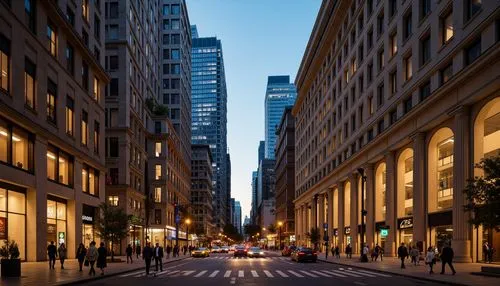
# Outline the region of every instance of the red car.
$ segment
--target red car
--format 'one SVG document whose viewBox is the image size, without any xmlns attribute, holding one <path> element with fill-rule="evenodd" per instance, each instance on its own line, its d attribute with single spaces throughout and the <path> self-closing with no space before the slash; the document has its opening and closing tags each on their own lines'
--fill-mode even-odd
<svg viewBox="0 0 500 286">
<path fill-rule="evenodd" d="M 246 257 L 247 255 L 247 249 L 241 246 L 237 246 L 236 248 L 235 246 L 234 257 L 243 256 L 241 257 Z"/>
<path fill-rule="evenodd" d="M 291 253 L 295 250 L 296 250 L 297 247 L 295 246 L 286 246 L 282 251 L 282 253 L 281 251 L 282 256 L 291 256 Z"/>
<path fill-rule="evenodd" d="M 291 255 L 291 259 L 297 261 L 297 262 L 308 261 L 316 262 L 317 260 L 317 252 L 313 251 L 311 248 L 307 248 L 301 247 L 302 248 L 297 248 Z"/>
</svg>

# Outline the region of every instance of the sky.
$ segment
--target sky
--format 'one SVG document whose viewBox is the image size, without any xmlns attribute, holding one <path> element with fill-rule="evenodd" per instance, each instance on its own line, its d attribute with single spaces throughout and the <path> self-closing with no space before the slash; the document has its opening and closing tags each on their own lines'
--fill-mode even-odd
<svg viewBox="0 0 500 286">
<path fill-rule="evenodd" d="M 231 159 L 231 196 L 242 203 L 242 219 L 249 214 L 251 207 L 251 183 L 252 171 L 257 169 L 259 140 L 264 140 L 264 99 L 268 75 L 289 75 L 293 83 L 297 72 L 322 0 L 186 0 L 191 25 L 196 25 L 200 37 L 217 36 L 222 42 L 228 98 L 228 146 Z"/>
</svg>

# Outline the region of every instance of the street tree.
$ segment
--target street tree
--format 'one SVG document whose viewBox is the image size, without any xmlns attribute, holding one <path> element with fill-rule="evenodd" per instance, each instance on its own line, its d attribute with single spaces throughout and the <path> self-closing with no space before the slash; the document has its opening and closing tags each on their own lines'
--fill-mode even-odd
<svg viewBox="0 0 500 286">
<path fill-rule="evenodd" d="M 106 203 L 102 203 L 99 207 L 99 214 L 97 217 L 95 225 L 96 226 L 97 234 L 104 240 L 111 243 L 111 261 L 115 260 L 114 259 L 114 244 L 119 244 L 121 240 L 127 237 L 128 233 L 128 225 L 132 218 L 131 216 L 127 215 L 123 209 L 118 207 L 111 206 Z"/>
<path fill-rule="evenodd" d="M 477 176 L 473 179 L 468 180 L 467 188 L 464 191 L 466 195 L 468 203 L 464 207 L 466 211 L 472 214 L 469 222 L 475 226 L 476 228 L 481 225 L 487 229 L 495 229 L 498 233 L 500 230 L 500 157 L 496 156 L 497 157 L 484 158 L 474 167 L 482 170 L 483 175 Z"/>
<path fill-rule="evenodd" d="M 319 228 L 316 227 L 312 227 L 309 233 L 306 233 L 306 237 L 308 237 L 313 245 L 315 250 L 318 249 L 318 244 L 321 238 L 321 234 Z"/>
</svg>

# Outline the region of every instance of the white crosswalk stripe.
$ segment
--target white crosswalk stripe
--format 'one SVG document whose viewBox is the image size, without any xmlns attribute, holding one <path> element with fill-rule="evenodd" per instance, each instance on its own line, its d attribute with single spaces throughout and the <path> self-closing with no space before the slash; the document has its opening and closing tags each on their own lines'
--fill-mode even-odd
<svg viewBox="0 0 500 286">
<path fill-rule="evenodd" d="M 344 270 L 344 272 L 351 273 L 367 277 L 378 277 L 375 275 L 364 273 L 358 272 L 351 270 Z"/>
<path fill-rule="evenodd" d="M 381 273 L 377 273 L 369 271 L 363 270 L 358 270 L 358 272 L 364 273 L 371 274 L 384 277 L 391 277 L 393 276 L 389 275 Z"/>
<path fill-rule="evenodd" d="M 288 270 L 288 272 L 297 277 L 301 278 L 305 277 L 304 276 L 294 271 L 290 270 Z"/>
<path fill-rule="evenodd" d="M 286 278 L 289 277 L 288 275 L 283 272 L 279 270 L 276 270 L 276 274 L 277 273 L 282 277 Z"/>
<path fill-rule="evenodd" d="M 244 276 L 244 271 L 243 270 L 239 270 L 238 272 L 238 276 L 239 278 L 243 278 Z"/>
<path fill-rule="evenodd" d="M 230 276 L 232 272 L 232 270 L 227 270 L 224 275 L 225 278 L 230 277 Z"/>
<path fill-rule="evenodd" d="M 337 272 L 339 273 L 343 273 L 341 274 L 345 276 L 356 277 L 363 277 L 362 275 L 358 275 L 358 274 L 352 272 L 348 272 L 345 270 L 332 270 Z"/>
<path fill-rule="evenodd" d="M 217 274 L 221 271 L 218 270 L 216 270 L 210 274 L 209 277 L 212 278 L 217 276 Z"/>
<path fill-rule="evenodd" d="M 257 278 L 258 277 L 259 277 L 258 273 L 256 272 L 258 271 L 252 270 L 251 271 L 252 276 Z"/>
<path fill-rule="evenodd" d="M 321 276 L 326 277 L 332 277 L 332 276 L 321 272 L 316 270 L 314 270 L 310 271 Z"/>
<path fill-rule="evenodd" d="M 267 277 L 272 278 L 274 277 L 272 273 L 271 272 L 267 270 L 263 270 L 263 271 Z"/>
<path fill-rule="evenodd" d="M 188 276 L 196 271 L 192 270 L 189 270 L 191 271 L 183 271 L 183 276 Z"/>
<path fill-rule="evenodd" d="M 194 277 L 200 277 L 204 275 L 207 271 L 208 270 L 203 270 L 205 271 L 202 271 L 195 275 Z"/>
<path fill-rule="evenodd" d="M 344 275 L 342 274 L 344 273 L 340 274 L 342 273 L 337 273 L 340 271 L 334 270 L 332 271 L 322 270 L 323 272 L 328 273 L 335 276 L 340 277 L 348 277 Z M 337 272 L 333 272 L 336 271 L 337 271 Z"/>
<path fill-rule="evenodd" d="M 300 272 L 306 275 L 314 278 L 318 278 L 318 276 L 314 274 L 308 272 L 304 270 L 300 270 Z"/>
</svg>

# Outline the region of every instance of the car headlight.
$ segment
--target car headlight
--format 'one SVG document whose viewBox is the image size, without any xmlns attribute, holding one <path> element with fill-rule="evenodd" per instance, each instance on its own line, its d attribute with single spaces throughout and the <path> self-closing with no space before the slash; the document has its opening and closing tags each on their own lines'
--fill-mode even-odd
<svg viewBox="0 0 500 286">
<path fill-rule="evenodd" d="M 248 254 L 250 254 L 251 255 L 255 253 L 251 252 L 248 252 Z"/>
<path fill-rule="evenodd" d="M 265 253 L 263 252 L 258 253 L 262 255 Z"/>
</svg>

